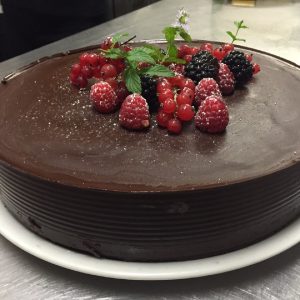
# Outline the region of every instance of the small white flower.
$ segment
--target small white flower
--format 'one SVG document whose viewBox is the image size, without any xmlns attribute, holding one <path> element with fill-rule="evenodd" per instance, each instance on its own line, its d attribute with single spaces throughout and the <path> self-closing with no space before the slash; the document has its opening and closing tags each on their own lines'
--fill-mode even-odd
<svg viewBox="0 0 300 300">
<path fill-rule="evenodd" d="M 181 27 L 186 31 L 188 32 L 189 30 L 189 24 L 188 24 L 190 19 L 188 14 L 187 11 L 182 8 L 180 8 L 176 16 L 176 22 L 172 25 L 175 27 Z"/>
</svg>

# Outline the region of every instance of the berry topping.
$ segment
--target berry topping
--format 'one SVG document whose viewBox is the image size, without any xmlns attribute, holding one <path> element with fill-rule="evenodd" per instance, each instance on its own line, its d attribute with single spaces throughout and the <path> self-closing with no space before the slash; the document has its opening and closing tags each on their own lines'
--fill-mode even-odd
<svg viewBox="0 0 300 300">
<path fill-rule="evenodd" d="M 188 104 L 192 105 L 195 95 L 194 91 L 187 87 L 186 87 L 182 89 L 182 90 L 177 96 L 176 100 L 178 105 L 184 104 Z"/>
<path fill-rule="evenodd" d="M 146 100 L 141 95 L 137 94 L 128 95 L 122 104 L 119 114 L 119 118 L 120 124 L 124 127 L 128 129 L 139 130 L 149 127 L 150 123 L 150 117 L 148 105 Z"/>
<path fill-rule="evenodd" d="M 195 113 L 194 112 L 193 107 L 189 104 L 180 104 L 177 111 L 177 117 L 182 121 L 189 121 L 193 118 Z"/>
<path fill-rule="evenodd" d="M 112 112 L 116 109 L 118 104 L 117 97 L 117 96 L 110 84 L 106 82 L 102 81 L 100 81 L 92 86 L 91 88 L 90 95 L 90 99 L 96 109 L 97 110 L 102 113 L 108 113 Z"/>
<path fill-rule="evenodd" d="M 85 88 L 87 86 L 88 82 L 87 78 L 83 76 L 80 74 L 77 76 L 76 76 L 71 73 L 70 76 L 70 80 L 72 84 L 80 88 Z"/>
<path fill-rule="evenodd" d="M 169 114 L 165 112 L 161 109 L 158 112 L 158 113 L 156 117 L 157 123 L 160 127 L 165 128 L 167 127 L 168 123 L 169 120 L 173 118 L 173 115 L 171 114 Z"/>
<path fill-rule="evenodd" d="M 217 48 L 213 51 L 213 56 L 216 58 L 220 61 L 226 56 L 227 52 L 221 47 Z"/>
<path fill-rule="evenodd" d="M 250 62 L 252 62 L 253 58 L 253 55 L 251 54 L 245 54 L 245 58 Z"/>
<path fill-rule="evenodd" d="M 232 51 L 234 50 L 234 44 L 231 44 L 227 43 L 223 45 L 223 49 L 227 54 Z"/>
<path fill-rule="evenodd" d="M 221 96 L 221 92 L 217 83 L 214 79 L 210 78 L 203 78 L 196 87 L 195 90 L 195 99 L 194 101 L 196 106 L 200 106 L 201 104 L 207 97 L 215 95 L 214 96 L 222 97 Z"/>
<path fill-rule="evenodd" d="M 251 63 L 247 60 L 243 52 L 237 51 L 236 50 L 231 52 L 224 58 L 222 62 L 228 65 L 229 68 L 233 74 L 235 78 L 237 84 L 240 85 L 245 84 L 248 80 L 252 78 L 253 72 Z"/>
<path fill-rule="evenodd" d="M 104 64 L 101 69 L 101 76 L 103 79 L 112 78 L 117 76 L 117 71 L 116 67 L 112 64 Z"/>
<path fill-rule="evenodd" d="M 159 106 L 159 102 L 157 96 L 157 82 L 158 80 L 156 76 L 141 75 L 141 80 L 142 92 L 141 94 L 146 100 L 149 106 L 150 111 L 153 112 L 157 111 Z"/>
<path fill-rule="evenodd" d="M 176 109 L 176 103 L 173 99 L 169 98 L 170 99 L 167 99 L 163 102 L 162 107 L 164 112 L 167 113 L 174 113 Z"/>
<path fill-rule="evenodd" d="M 256 63 L 254 63 L 252 67 L 253 71 L 253 74 L 258 74 L 256 73 L 260 72 L 260 65 Z"/>
<path fill-rule="evenodd" d="M 200 48 L 201 51 L 206 51 L 212 53 L 213 51 L 213 45 L 210 43 L 205 43 L 201 45 Z"/>
<path fill-rule="evenodd" d="M 213 133 L 218 133 L 223 132 L 226 128 L 228 124 L 229 120 L 229 116 L 227 107 L 220 97 L 212 96 L 205 99 L 201 104 L 197 113 L 195 117 L 195 124 L 197 128 L 204 132 Z"/>
<path fill-rule="evenodd" d="M 166 90 L 162 90 L 164 91 L 158 94 L 158 99 L 160 103 L 162 103 L 166 100 L 172 98 L 170 99 L 174 99 L 174 94 L 172 90 L 170 89 L 164 89 Z"/>
<path fill-rule="evenodd" d="M 211 55 L 211 53 L 207 51 L 202 51 L 195 55 L 194 55 L 192 60 L 186 65 L 185 70 L 185 76 L 189 77 L 190 78 L 197 84 L 201 79 L 206 78 L 214 78 L 217 76 L 218 72 L 219 64 L 217 59 Z"/>
<path fill-rule="evenodd" d="M 176 118 L 173 118 L 169 120 L 167 125 L 167 129 L 170 133 L 179 134 L 181 132 L 182 128 L 182 124 L 180 120 Z"/>
<path fill-rule="evenodd" d="M 220 63 L 219 74 L 218 72 L 217 81 L 222 94 L 225 95 L 229 95 L 233 93 L 234 91 L 235 85 L 235 81 L 233 73 L 231 72 L 229 68 L 226 64 Z"/>
</svg>

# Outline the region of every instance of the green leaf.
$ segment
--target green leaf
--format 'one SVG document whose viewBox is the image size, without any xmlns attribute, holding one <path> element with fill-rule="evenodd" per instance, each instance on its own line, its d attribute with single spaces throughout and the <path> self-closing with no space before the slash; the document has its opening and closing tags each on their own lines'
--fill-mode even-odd
<svg viewBox="0 0 300 300">
<path fill-rule="evenodd" d="M 165 39 L 168 41 L 166 42 L 172 43 L 175 39 L 175 37 L 177 33 L 178 29 L 175 27 L 166 27 L 167 28 L 164 28 L 163 32 L 165 35 Z"/>
<path fill-rule="evenodd" d="M 113 59 L 116 59 L 125 57 L 128 54 L 124 51 L 123 51 L 119 48 L 112 48 L 104 52 L 105 57 Z"/>
<path fill-rule="evenodd" d="M 148 68 L 142 70 L 141 74 L 146 74 L 150 76 L 156 76 L 167 77 L 171 77 L 175 76 L 174 72 L 173 72 L 168 68 L 162 65 L 157 64 L 157 65 L 152 66 Z"/>
<path fill-rule="evenodd" d="M 187 42 L 192 42 L 192 39 L 190 35 L 182 28 L 181 27 L 179 33 L 182 38 Z"/>
<path fill-rule="evenodd" d="M 182 59 L 175 57 L 168 57 L 163 61 L 170 63 L 182 64 L 186 64 L 186 61 Z"/>
<path fill-rule="evenodd" d="M 237 41 L 241 41 L 246 42 L 246 40 L 244 39 L 238 38 L 234 39 Z"/>
<path fill-rule="evenodd" d="M 141 47 L 140 47 L 143 51 L 151 56 L 155 61 L 159 61 L 163 59 L 164 55 L 161 51 L 161 49 L 160 48 L 153 45 L 150 45 L 146 44 Z"/>
<path fill-rule="evenodd" d="M 140 94 L 142 90 L 141 84 L 141 80 L 136 70 L 130 67 L 128 67 L 125 71 L 124 75 L 125 79 L 125 83 L 127 88 L 129 92 L 135 93 L 139 93 Z"/>
<path fill-rule="evenodd" d="M 231 31 L 226 31 L 227 35 L 228 34 L 234 41 L 236 37 L 235 36 Z"/>
<path fill-rule="evenodd" d="M 128 51 L 127 60 L 130 62 L 146 62 L 151 64 L 155 64 L 156 63 L 152 56 L 145 52 L 143 48 L 139 47 L 137 48 L 135 48 L 129 52 Z"/>
<path fill-rule="evenodd" d="M 116 33 L 116 34 L 112 36 L 112 43 L 115 44 L 122 41 L 126 36 L 127 38 L 129 34 L 127 33 Z"/>
<path fill-rule="evenodd" d="M 245 25 L 241 25 L 240 28 L 245 29 L 247 29 L 250 28 Z"/>
<path fill-rule="evenodd" d="M 177 57 L 178 51 L 176 46 L 174 45 L 176 44 L 169 44 L 167 50 L 167 55 L 170 57 Z"/>
</svg>

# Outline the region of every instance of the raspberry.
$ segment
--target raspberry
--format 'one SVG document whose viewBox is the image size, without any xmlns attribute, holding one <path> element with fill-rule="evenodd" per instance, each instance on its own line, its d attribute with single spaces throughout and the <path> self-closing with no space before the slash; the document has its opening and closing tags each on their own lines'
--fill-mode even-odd
<svg viewBox="0 0 300 300">
<path fill-rule="evenodd" d="M 229 95 L 233 93 L 234 91 L 235 85 L 235 81 L 233 73 L 231 72 L 229 68 L 226 64 L 220 63 L 219 74 L 218 72 L 217 81 L 222 94 L 225 95 Z"/>
<path fill-rule="evenodd" d="M 254 63 L 252 67 L 253 71 L 253 74 L 258 74 L 256 73 L 260 72 L 260 65 L 255 63 Z"/>
<path fill-rule="evenodd" d="M 182 126 L 181 121 L 176 118 L 173 118 L 168 121 L 167 128 L 170 133 L 179 134 L 181 132 L 182 128 Z"/>
<path fill-rule="evenodd" d="M 242 85 L 252 78 L 253 74 L 252 66 L 251 64 L 246 58 L 243 52 L 237 51 L 232 51 L 221 61 L 226 64 L 227 64 L 229 68 L 233 74 L 238 85 Z"/>
<path fill-rule="evenodd" d="M 169 69 L 175 73 L 177 75 L 182 75 L 184 71 L 184 65 L 182 64 L 176 64 L 174 63 L 169 65 Z"/>
<path fill-rule="evenodd" d="M 143 129 L 149 127 L 150 123 L 150 119 L 149 108 L 147 102 L 141 95 L 137 94 L 128 95 L 122 104 L 119 114 L 119 118 L 120 124 L 124 127 L 128 129 L 138 130 Z"/>
<path fill-rule="evenodd" d="M 212 96 L 205 99 L 201 104 L 197 113 L 195 117 L 195 124 L 197 128 L 204 132 L 213 133 L 218 133 L 223 132 L 226 128 L 228 124 L 229 120 L 229 116 L 227 107 L 220 97 Z"/>
<path fill-rule="evenodd" d="M 193 107 L 189 104 L 183 104 L 179 106 L 177 112 L 177 117 L 182 121 L 190 121 L 194 116 L 194 112 Z"/>
<path fill-rule="evenodd" d="M 171 114 L 169 114 L 165 112 L 161 109 L 160 109 L 157 114 L 156 117 L 157 122 L 160 127 L 166 128 L 168 124 L 168 121 L 173 118 L 173 115 Z"/>
<path fill-rule="evenodd" d="M 117 76 L 117 71 L 116 67 L 112 64 L 104 64 L 101 69 L 101 76 L 103 79 L 112 78 Z"/>
<path fill-rule="evenodd" d="M 178 56 L 179 58 L 183 58 L 185 55 L 189 55 L 191 54 L 190 51 L 191 47 L 186 44 L 183 44 L 179 46 L 178 51 Z"/>
<path fill-rule="evenodd" d="M 91 88 L 90 95 L 90 99 L 92 102 L 95 108 L 100 112 L 105 113 L 109 113 L 114 111 L 117 107 L 118 103 L 116 94 L 113 89 L 108 82 L 100 81 L 92 86 Z"/>
<path fill-rule="evenodd" d="M 200 106 L 201 103 L 208 97 L 213 95 L 221 97 L 221 93 L 219 87 L 217 83 L 214 79 L 210 78 L 203 78 L 196 87 L 195 90 L 195 101 L 196 106 Z"/>
</svg>

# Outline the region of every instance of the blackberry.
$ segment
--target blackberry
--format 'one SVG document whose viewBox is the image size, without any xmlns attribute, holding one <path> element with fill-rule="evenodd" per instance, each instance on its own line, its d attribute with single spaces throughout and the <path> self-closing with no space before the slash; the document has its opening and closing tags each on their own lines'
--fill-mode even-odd
<svg viewBox="0 0 300 300">
<path fill-rule="evenodd" d="M 159 102 L 157 96 L 157 79 L 159 78 L 155 77 L 146 75 L 142 75 L 141 77 L 142 93 L 141 93 L 144 98 L 145 98 L 149 106 L 150 111 L 153 112 L 157 111 L 159 107 Z"/>
<path fill-rule="evenodd" d="M 185 76 L 190 78 L 197 84 L 201 79 L 206 78 L 216 78 L 216 77 L 218 73 L 219 65 L 218 60 L 214 57 L 213 57 L 211 53 L 207 51 L 201 51 L 193 56 L 191 61 L 186 65 L 185 70 Z"/>
<path fill-rule="evenodd" d="M 253 74 L 252 65 L 246 58 L 244 53 L 239 51 L 232 51 L 221 61 L 224 63 L 228 66 L 230 70 L 233 74 L 235 78 L 236 82 L 237 85 L 241 85 L 245 84 L 248 80 L 252 78 Z"/>
</svg>

